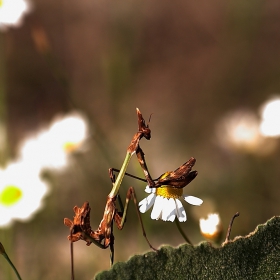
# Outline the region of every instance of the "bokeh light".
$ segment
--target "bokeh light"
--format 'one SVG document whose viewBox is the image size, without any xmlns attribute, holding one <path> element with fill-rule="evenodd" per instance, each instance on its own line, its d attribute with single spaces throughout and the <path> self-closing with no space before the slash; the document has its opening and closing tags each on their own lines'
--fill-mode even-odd
<svg viewBox="0 0 280 280">
<path fill-rule="evenodd" d="M 254 154 L 259 155 L 266 155 L 272 153 L 275 149 L 277 147 L 275 142 L 268 139 L 261 133 L 260 128 L 260 121 L 255 113 L 251 111 L 247 110 L 238 110 L 231 113 L 228 113 L 217 125 L 216 129 L 217 139 L 220 146 L 225 149 L 229 151 L 236 151 Z"/>
<path fill-rule="evenodd" d="M 215 213 L 211 213 L 210 215 L 209 213 L 206 219 L 202 218 L 200 218 L 199 222 L 201 234 L 207 239 L 212 240 L 217 240 L 219 239 L 222 232 L 222 225 L 219 214 Z"/>
<path fill-rule="evenodd" d="M 24 15 L 29 12 L 31 8 L 30 3 L 26 0 L 1 0 L 0 3 L 0 30 L 5 30 L 10 26 L 15 26 L 17 27 L 21 25 L 23 18 Z"/>
<path fill-rule="evenodd" d="M 39 166 L 43 169 L 46 168 L 53 168 L 58 169 L 66 167 L 69 160 L 70 155 L 75 152 L 81 152 L 86 150 L 85 142 L 89 136 L 87 121 L 85 117 L 80 113 L 77 112 L 73 112 L 64 116 L 58 116 L 52 121 L 49 127 L 31 137 L 24 140 L 19 144 L 19 149 L 18 153 L 20 158 L 25 161 L 29 162 L 29 164 Z"/>
<path fill-rule="evenodd" d="M 263 136 L 272 137 L 280 137 L 280 98 L 279 96 L 271 99 L 267 101 L 262 105 L 261 112 L 261 116 L 262 120 L 260 125 L 260 129 L 261 133 Z"/>
</svg>

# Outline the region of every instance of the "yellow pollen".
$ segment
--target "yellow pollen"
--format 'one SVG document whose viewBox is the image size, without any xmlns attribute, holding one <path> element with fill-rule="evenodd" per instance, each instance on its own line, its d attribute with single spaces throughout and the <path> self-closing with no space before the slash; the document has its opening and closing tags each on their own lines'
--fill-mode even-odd
<svg viewBox="0 0 280 280">
<path fill-rule="evenodd" d="M 3 4 L 3 0 L 0 0 L 0 8 Z"/>
<path fill-rule="evenodd" d="M 74 151 L 78 148 L 78 144 L 76 143 L 71 142 L 67 142 L 63 144 L 63 149 L 68 153 L 70 153 Z"/>
<path fill-rule="evenodd" d="M 0 204 L 2 204 L 6 206 L 10 206 L 16 203 L 20 200 L 22 196 L 22 192 L 21 189 L 16 186 L 10 185 L 9 185 L 4 188 L 4 189 L 0 194 Z"/>
<path fill-rule="evenodd" d="M 176 188 L 168 186 L 162 186 L 156 189 L 156 195 L 158 195 L 167 198 L 174 198 L 172 199 L 180 198 L 182 196 L 183 192 L 183 188 Z"/>
</svg>

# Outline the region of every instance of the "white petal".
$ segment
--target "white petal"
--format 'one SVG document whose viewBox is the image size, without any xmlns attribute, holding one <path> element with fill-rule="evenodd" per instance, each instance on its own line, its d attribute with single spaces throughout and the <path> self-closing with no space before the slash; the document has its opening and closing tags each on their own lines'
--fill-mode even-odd
<svg viewBox="0 0 280 280">
<path fill-rule="evenodd" d="M 162 201 L 162 220 L 165 221 L 166 221 L 168 216 L 169 216 L 170 213 L 169 206 L 170 208 L 169 203 L 169 199 L 164 197 Z"/>
<path fill-rule="evenodd" d="M 153 209 L 151 213 L 151 219 L 155 219 L 157 220 L 162 217 L 163 202 L 164 198 L 160 196 L 156 196 L 156 199 L 155 200 Z"/>
<path fill-rule="evenodd" d="M 146 186 L 145 191 L 147 193 L 151 193 L 151 188 L 148 186 Z"/>
<path fill-rule="evenodd" d="M 175 200 L 176 204 L 177 215 L 179 222 L 185 222 L 187 220 L 187 216 L 184 208 L 180 200 L 178 199 Z"/>
<path fill-rule="evenodd" d="M 172 198 L 168 199 L 167 198 L 167 203 L 165 204 L 165 208 L 163 210 L 164 213 L 166 218 L 164 219 L 167 221 L 173 222 L 175 220 L 176 216 L 176 207 L 175 200 Z"/>
<path fill-rule="evenodd" d="M 154 202 L 156 198 L 157 197 L 153 194 L 150 194 L 149 196 L 145 198 L 141 201 L 140 201 L 138 205 L 139 205 L 139 211 L 142 213 L 144 213 L 149 210 L 154 203 Z"/>
<path fill-rule="evenodd" d="M 148 186 L 150 185 L 147 185 L 145 189 L 145 192 L 148 193 L 155 193 L 156 192 L 156 188 L 152 188 Z"/>
<path fill-rule="evenodd" d="M 198 206 L 202 204 L 203 202 L 204 201 L 199 198 L 193 196 L 189 196 L 185 195 L 183 197 L 185 201 L 189 203 L 190 204 Z"/>
</svg>

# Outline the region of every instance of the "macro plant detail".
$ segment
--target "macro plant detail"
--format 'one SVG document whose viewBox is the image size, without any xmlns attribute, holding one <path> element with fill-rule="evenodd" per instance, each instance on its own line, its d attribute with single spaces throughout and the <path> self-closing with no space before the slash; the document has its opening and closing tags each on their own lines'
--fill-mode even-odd
<svg viewBox="0 0 280 280">
<path fill-rule="evenodd" d="M 150 188 L 148 185 L 145 189 L 145 192 L 151 194 L 146 198 L 139 202 L 139 212 L 144 213 L 154 206 L 151 214 L 151 219 L 156 219 L 156 220 L 160 219 L 164 221 L 169 221 L 173 222 L 177 216 L 179 222 L 186 222 L 187 218 L 186 212 L 180 200 L 181 197 L 187 202 L 192 205 L 200 206 L 203 202 L 202 200 L 198 198 L 193 196 L 183 195 L 183 189 L 176 189 L 168 186 L 164 186 L 157 188 Z"/>
<path fill-rule="evenodd" d="M 139 202 L 139 209 L 141 213 L 144 213 L 150 209 L 154 205 L 153 209 L 151 213 L 151 218 L 156 220 L 160 219 L 164 221 L 169 221 L 173 222 L 177 216 L 179 222 L 184 222 L 188 219 L 184 208 L 180 200 L 181 197 L 190 204 L 199 206 L 204 202 L 196 197 L 183 194 L 183 188 L 191 182 L 197 175 L 197 171 L 191 171 L 191 170 L 195 163 L 195 159 L 190 157 L 190 160 L 185 163 L 174 171 L 164 173 L 155 181 L 157 181 L 152 188 L 148 186 L 146 187 L 145 191 L 151 195 Z"/>
</svg>

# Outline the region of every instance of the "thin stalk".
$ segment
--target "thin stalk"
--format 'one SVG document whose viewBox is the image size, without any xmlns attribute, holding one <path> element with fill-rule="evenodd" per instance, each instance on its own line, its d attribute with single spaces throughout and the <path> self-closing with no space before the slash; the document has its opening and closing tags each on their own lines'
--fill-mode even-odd
<svg viewBox="0 0 280 280">
<path fill-rule="evenodd" d="M 192 244 L 191 242 L 183 231 L 180 225 L 180 222 L 179 222 L 177 217 L 176 216 L 175 222 L 178 229 L 180 233 L 186 242 L 190 244 L 191 246 Z"/>
<path fill-rule="evenodd" d="M 13 269 L 19 280 L 23 280 L 22 279 L 16 268 L 8 256 L 1 242 L 0 245 L 0 252 L 8 262 Z"/>
<path fill-rule="evenodd" d="M 226 236 L 225 242 L 223 243 L 225 243 L 229 242 L 231 230 L 233 225 L 233 223 L 236 217 L 238 217 L 240 215 L 238 211 L 232 218 L 229 224 L 228 229 Z"/>
<path fill-rule="evenodd" d="M 73 247 L 73 242 L 70 242 L 70 248 L 71 262 L 71 280 L 74 280 L 74 262 Z"/>
</svg>

